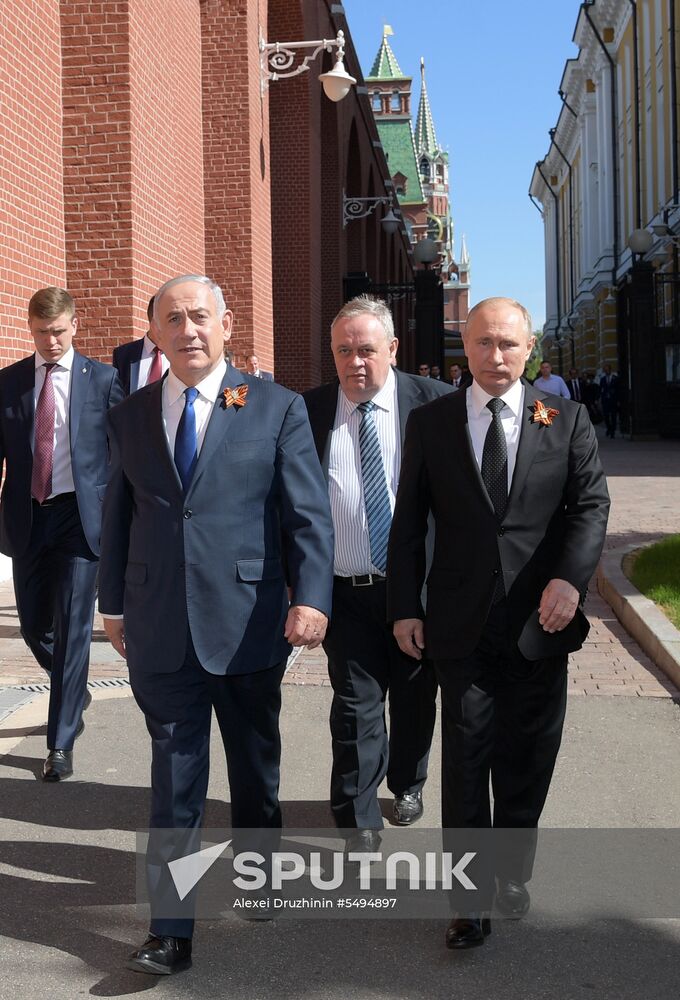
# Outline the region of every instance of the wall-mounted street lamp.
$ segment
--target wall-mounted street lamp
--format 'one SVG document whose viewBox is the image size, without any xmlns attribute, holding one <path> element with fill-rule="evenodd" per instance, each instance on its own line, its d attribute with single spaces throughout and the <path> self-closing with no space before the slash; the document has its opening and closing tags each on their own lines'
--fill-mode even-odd
<svg viewBox="0 0 680 1000">
<path fill-rule="evenodd" d="M 427 270 L 438 261 L 440 254 L 436 242 L 428 237 L 420 240 L 416 244 L 414 250 L 414 258 L 416 262 L 423 264 Z"/>
<path fill-rule="evenodd" d="M 680 208 L 678 204 L 671 204 L 661 210 L 661 222 L 651 225 L 649 229 L 645 228 L 635 229 L 631 234 L 628 240 L 628 245 L 633 254 L 644 255 L 651 250 L 655 242 L 655 238 L 667 241 L 677 248 L 680 247 L 680 233 L 675 233 L 669 224 L 670 213 Z"/>
<path fill-rule="evenodd" d="M 343 189 L 343 229 L 351 221 L 369 216 L 380 203 L 390 207 L 381 221 L 382 228 L 389 234 L 396 232 L 400 225 L 400 220 L 394 210 L 393 198 L 391 195 L 374 197 L 348 197 Z"/>
<path fill-rule="evenodd" d="M 339 30 L 335 39 L 306 41 L 268 43 L 260 36 L 261 70 L 261 86 L 263 94 L 270 82 L 295 76 L 310 69 L 310 64 L 322 50 L 330 52 L 336 47 L 338 56 L 332 70 L 319 76 L 327 97 L 334 102 L 342 100 L 349 92 L 352 85 L 356 84 L 356 79 L 347 73 L 344 64 L 344 53 L 345 39 L 343 30 Z M 304 57 L 303 61 L 294 68 L 296 50 L 313 49 L 312 53 Z"/>
</svg>

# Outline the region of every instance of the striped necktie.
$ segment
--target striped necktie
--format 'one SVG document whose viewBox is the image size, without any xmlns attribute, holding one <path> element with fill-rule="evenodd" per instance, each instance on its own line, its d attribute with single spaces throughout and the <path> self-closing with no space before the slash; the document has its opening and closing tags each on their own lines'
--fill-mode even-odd
<svg viewBox="0 0 680 1000">
<path fill-rule="evenodd" d="M 368 527 L 371 561 L 380 572 L 385 573 L 387 562 L 387 545 L 391 522 L 391 509 L 380 444 L 374 419 L 372 413 L 376 405 L 370 401 L 357 405 L 361 415 L 359 431 L 359 439 L 364 502 Z"/>
</svg>

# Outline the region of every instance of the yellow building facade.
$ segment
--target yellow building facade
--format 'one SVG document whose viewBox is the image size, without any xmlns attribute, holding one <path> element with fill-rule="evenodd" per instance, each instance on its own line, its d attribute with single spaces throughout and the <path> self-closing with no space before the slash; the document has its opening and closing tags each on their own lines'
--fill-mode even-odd
<svg viewBox="0 0 680 1000">
<path fill-rule="evenodd" d="M 678 260 L 680 241 L 680 183 L 678 119 L 680 0 L 590 0 L 580 5 L 573 38 L 580 52 L 565 65 L 559 89 L 563 105 L 546 155 L 535 164 L 529 193 L 542 212 L 545 228 L 546 318 L 543 343 L 544 355 L 564 374 L 573 367 L 596 378 L 606 364 L 619 374 L 621 390 L 621 431 L 634 437 L 680 434 L 680 282 Z"/>
</svg>

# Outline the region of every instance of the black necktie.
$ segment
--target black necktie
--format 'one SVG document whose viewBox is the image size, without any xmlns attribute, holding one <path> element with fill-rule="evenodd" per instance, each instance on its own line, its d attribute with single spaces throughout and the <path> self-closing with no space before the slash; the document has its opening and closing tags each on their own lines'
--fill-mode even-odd
<svg viewBox="0 0 680 1000">
<path fill-rule="evenodd" d="M 491 412 L 492 419 L 485 438 L 482 459 L 481 472 L 483 481 L 494 508 L 498 522 L 502 521 L 507 504 L 508 494 L 508 468 L 507 445 L 500 414 L 506 404 L 499 398 L 492 398 L 486 405 Z"/>
</svg>

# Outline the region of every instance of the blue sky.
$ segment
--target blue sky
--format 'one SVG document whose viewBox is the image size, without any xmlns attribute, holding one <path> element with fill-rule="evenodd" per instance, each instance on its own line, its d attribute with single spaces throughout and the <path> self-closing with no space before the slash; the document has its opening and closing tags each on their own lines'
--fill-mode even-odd
<svg viewBox="0 0 680 1000">
<path fill-rule="evenodd" d="M 395 34 L 389 40 L 403 72 L 414 77 L 414 116 L 420 93 L 420 56 L 425 58 L 427 87 L 439 143 L 450 152 L 452 209 L 457 251 L 464 233 L 471 259 L 471 303 L 493 294 L 509 295 L 519 300 L 531 310 L 536 328 L 545 321 L 544 247 L 542 218 L 527 196 L 534 163 L 548 152 L 548 130 L 556 124 L 561 105 L 557 92 L 566 60 L 578 55 L 572 37 L 579 9 L 578 0 L 479 0 L 463 3 L 453 0 L 429 4 L 406 0 L 343 0 L 347 19 L 364 74 L 368 74 L 382 38 L 382 23 L 389 22 Z"/>
</svg>

